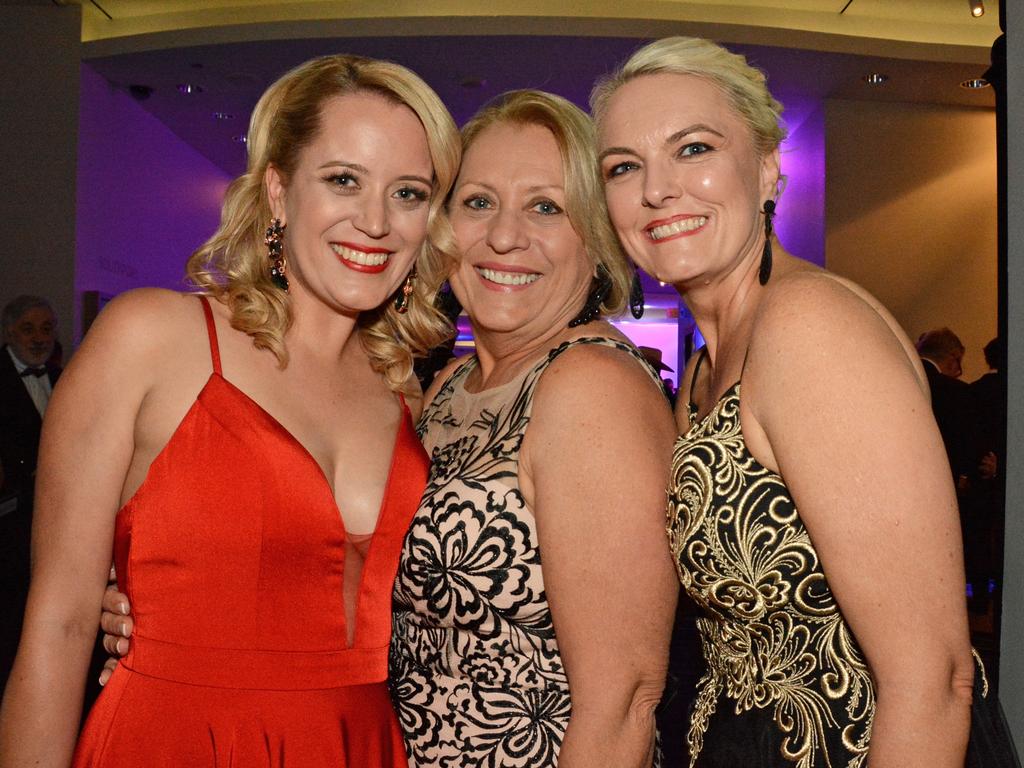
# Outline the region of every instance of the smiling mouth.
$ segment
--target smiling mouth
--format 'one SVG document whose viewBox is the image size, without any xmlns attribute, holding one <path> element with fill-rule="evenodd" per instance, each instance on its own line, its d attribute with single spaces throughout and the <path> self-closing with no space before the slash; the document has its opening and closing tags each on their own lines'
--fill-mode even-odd
<svg viewBox="0 0 1024 768">
<path fill-rule="evenodd" d="M 694 216 L 680 219 L 656 226 L 650 227 L 647 230 L 648 237 L 655 242 L 671 238 L 677 236 L 686 235 L 698 230 L 706 224 L 707 220 L 707 216 Z"/>
<path fill-rule="evenodd" d="M 507 272 L 484 267 L 475 267 L 476 271 L 486 280 L 499 285 L 508 286 L 517 286 L 526 285 L 534 282 L 540 277 L 540 273 L 520 272 Z"/>
<path fill-rule="evenodd" d="M 384 268 L 393 253 L 385 250 L 364 251 L 355 249 L 339 243 L 331 243 L 330 247 L 339 258 L 352 265 L 374 268 Z"/>
</svg>

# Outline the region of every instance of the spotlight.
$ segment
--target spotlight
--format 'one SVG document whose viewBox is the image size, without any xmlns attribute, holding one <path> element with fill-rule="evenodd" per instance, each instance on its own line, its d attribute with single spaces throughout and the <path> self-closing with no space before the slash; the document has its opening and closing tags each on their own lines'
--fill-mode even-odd
<svg viewBox="0 0 1024 768">
<path fill-rule="evenodd" d="M 890 78 L 886 75 L 881 73 L 871 73 L 866 75 L 862 78 L 866 83 L 872 86 L 880 86 L 887 82 Z"/>
<path fill-rule="evenodd" d="M 983 16 L 985 12 L 984 4 L 983 0 L 968 0 L 968 4 L 970 9 L 971 15 L 976 18 Z"/>
</svg>

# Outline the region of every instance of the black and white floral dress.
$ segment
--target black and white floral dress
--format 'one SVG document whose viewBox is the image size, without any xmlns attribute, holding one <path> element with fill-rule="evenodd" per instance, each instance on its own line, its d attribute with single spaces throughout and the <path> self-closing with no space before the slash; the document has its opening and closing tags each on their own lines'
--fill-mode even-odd
<svg viewBox="0 0 1024 768">
<path fill-rule="evenodd" d="M 433 462 L 429 482 L 402 549 L 394 591 L 394 615 L 389 677 L 412 766 L 444 768 L 550 768 L 555 766 L 571 710 L 568 681 L 561 661 L 544 588 L 536 522 L 518 486 L 518 457 L 531 414 L 533 394 L 542 373 L 553 360 L 577 344 L 599 344 L 621 349 L 649 368 L 634 347 L 605 337 L 586 337 L 563 343 L 521 376 L 503 385 L 475 393 L 465 391 L 465 381 L 478 364 L 473 357 L 456 370 L 424 412 L 417 429 Z"/>
</svg>

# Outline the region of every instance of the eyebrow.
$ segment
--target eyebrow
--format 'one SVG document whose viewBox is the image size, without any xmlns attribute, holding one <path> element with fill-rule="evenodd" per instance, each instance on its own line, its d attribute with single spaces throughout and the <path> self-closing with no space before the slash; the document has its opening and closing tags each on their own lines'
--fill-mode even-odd
<svg viewBox="0 0 1024 768">
<path fill-rule="evenodd" d="M 723 134 L 707 125 L 702 123 L 697 123 L 677 131 L 670 135 L 664 142 L 665 146 L 674 144 L 690 134 L 701 132 L 706 132 L 711 133 L 721 138 L 725 138 Z M 631 148 L 619 146 L 617 147 L 610 147 L 602 151 L 598 157 L 599 162 L 604 160 L 607 156 L 619 154 L 638 156 L 637 151 Z"/>
<path fill-rule="evenodd" d="M 367 175 L 372 175 L 369 169 L 360 164 L 343 160 L 333 160 L 319 166 L 318 170 L 341 166 L 348 168 Z M 433 181 L 424 177 L 413 174 L 399 176 L 397 180 L 413 181 L 417 181 L 429 187 L 433 188 Z"/>
<path fill-rule="evenodd" d="M 674 133 L 663 142 L 667 145 L 673 144 L 690 134 L 701 132 L 706 132 L 711 133 L 721 138 L 724 138 L 723 134 L 707 125 L 702 123 L 697 123 L 682 129 Z"/>
</svg>

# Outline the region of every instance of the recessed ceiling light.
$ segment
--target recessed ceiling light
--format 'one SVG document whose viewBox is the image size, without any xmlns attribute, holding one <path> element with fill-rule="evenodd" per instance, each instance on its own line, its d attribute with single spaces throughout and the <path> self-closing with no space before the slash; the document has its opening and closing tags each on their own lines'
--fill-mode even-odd
<svg viewBox="0 0 1024 768">
<path fill-rule="evenodd" d="M 202 86 L 186 83 L 177 84 L 177 90 L 183 94 L 197 94 L 202 92 L 203 90 Z"/>
<path fill-rule="evenodd" d="M 968 89 L 981 89 L 990 87 L 990 83 L 984 78 L 976 78 L 963 81 L 959 84 L 961 88 Z"/>
<path fill-rule="evenodd" d="M 866 75 L 862 79 L 868 84 L 874 86 L 880 86 L 887 82 L 890 78 L 886 75 L 881 73 L 871 73 Z"/>
<path fill-rule="evenodd" d="M 223 112 L 213 112 L 212 115 L 216 120 L 230 120 L 234 119 L 234 115 L 229 113 Z"/>
<path fill-rule="evenodd" d="M 232 137 L 233 141 L 237 143 L 246 144 L 247 142 L 247 137 L 244 135 L 236 135 Z"/>
<path fill-rule="evenodd" d="M 968 0 L 971 15 L 975 18 L 979 18 L 985 14 L 985 10 L 983 0 Z"/>
</svg>

